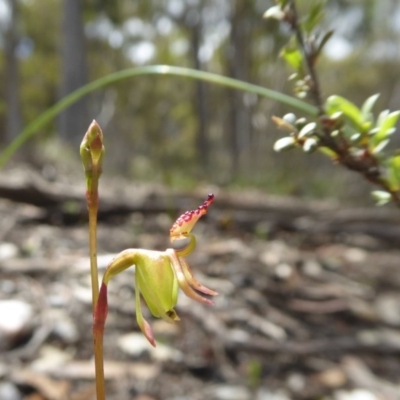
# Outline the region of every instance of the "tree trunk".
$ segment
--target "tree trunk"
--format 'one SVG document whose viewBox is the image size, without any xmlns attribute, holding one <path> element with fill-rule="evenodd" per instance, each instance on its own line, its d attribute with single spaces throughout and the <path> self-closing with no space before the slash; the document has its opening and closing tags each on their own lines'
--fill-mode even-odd
<svg viewBox="0 0 400 400">
<path fill-rule="evenodd" d="M 63 0 L 63 7 L 62 36 L 62 48 L 61 52 L 62 60 L 62 70 L 61 97 L 65 96 L 87 83 L 87 67 L 83 17 L 82 15 L 83 9 L 82 0 Z M 82 138 L 90 122 L 87 110 L 87 100 L 84 98 L 70 107 L 61 114 L 59 120 L 59 133 L 62 139 L 73 145 L 79 145 Z"/>
<path fill-rule="evenodd" d="M 228 60 L 229 64 L 228 69 L 229 75 L 234 78 L 249 81 L 249 72 L 250 56 L 249 51 L 250 47 L 249 38 L 250 25 L 249 12 L 251 5 L 248 0 L 237 0 L 232 3 L 231 31 L 228 52 Z M 230 98 L 229 139 L 231 158 L 231 178 L 240 171 L 240 155 L 243 149 L 247 146 L 250 135 L 250 119 L 248 110 L 246 110 L 243 98 L 244 94 L 236 91 L 231 94 Z"/>
<path fill-rule="evenodd" d="M 209 156 L 209 147 L 206 124 L 207 113 L 206 100 L 206 90 L 204 82 L 198 80 L 196 83 L 196 109 L 198 124 L 197 138 L 196 142 L 198 155 L 198 160 L 205 170 L 208 168 Z M 200 16 L 192 26 L 191 29 L 192 55 L 193 54 L 194 65 L 197 70 L 202 70 L 201 62 L 199 58 L 199 52 L 201 40 L 202 25 Z"/>
<path fill-rule="evenodd" d="M 16 54 L 16 50 L 19 38 L 18 31 L 18 0 L 8 0 L 9 6 L 11 12 L 11 16 L 5 38 L 6 66 L 6 102 L 7 106 L 6 127 L 6 142 L 10 142 L 17 136 L 21 129 L 21 114 L 20 107 L 19 84 L 19 69 L 18 60 Z"/>
</svg>

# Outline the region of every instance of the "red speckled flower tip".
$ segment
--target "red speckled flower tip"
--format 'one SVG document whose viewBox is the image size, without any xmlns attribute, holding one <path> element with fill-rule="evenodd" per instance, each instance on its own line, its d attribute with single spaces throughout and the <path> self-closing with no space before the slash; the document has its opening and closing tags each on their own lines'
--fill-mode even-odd
<svg viewBox="0 0 400 400">
<path fill-rule="evenodd" d="M 208 208 L 214 200 L 214 194 L 209 194 L 207 198 L 202 205 L 199 206 L 196 210 L 188 211 L 181 215 L 175 222 L 170 230 L 170 236 L 172 241 L 179 239 L 185 238 L 192 229 L 198 220 L 201 216 L 207 213 Z"/>
</svg>

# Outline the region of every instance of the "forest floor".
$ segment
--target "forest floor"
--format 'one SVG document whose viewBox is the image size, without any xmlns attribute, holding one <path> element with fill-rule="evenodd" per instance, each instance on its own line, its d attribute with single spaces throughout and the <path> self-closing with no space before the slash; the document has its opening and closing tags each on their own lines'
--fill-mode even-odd
<svg viewBox="0 0 400 400">
<path fill-rule="evenodd" d="M 182 321 L 173 325 L 152 318 L 143 305 L 144 316 L 153 326 L 158 346 L 153 350 L 139 333 L 135 317 L 133 270 L 118 275 L 110 284 L 109 311 L 105 334 L 105 365 L 108 400 L 263 400 L 316 399 L 349 400 L 400 399 L 400 250 L 392 232 L 398 223 L 399 212 L 388 209 L 371 230 L 359 217 L 356 225 L 337 225 L 341 206 L 310 203 L 294 199 L 271 199 L 264 194 L 253 192 L 246 196 L 216 190 L 216 199 L 209 212 L 194 229 L 199 244 L 188 260 L 196 277 L 203 284 L 219 292 L 212 307 L 196 303 L 181 294 L 176 309 Z M 91 329 L 91 298 L 86 221 L 80 206 L 67 196 L 84 188 L 46 182 L 47 206 L 29 174 L 12 186 L 9 177 L 22 175 L 8 171 L 0 176 L 0 400 L 91 400 L 95 398 Z M 197 198 L 186 197 L 183 204 L 175 204 L 170 196 L 164 211 L 157 199 L 170 193 L 165 189 L 124 185 L 124 194 L 114 188 L 112 182 L 105 181 L 104 187 L 109 197 L 118 199 L 118 212 L 103 211 L 99 228 L 99 267 L 102 272 L 115 254 L 129 247 L 163 250 L 169 246 L 169 228 L 180 213 L 199 206 Z M 318 223 L 306 223 L 305 214 L 320 209 Z M 137 199 L 137 211 L 123 206 L 126 198 Z M 367 211 L 370 219 L 382 211 L 373 208 Z M 346 209 L 347 216 L 359 215 L 359 210 Z M 322 221 L 328 212 L 337 217 Z M 290 202 L 290 212 L 280 208 Z M 60 208 L 60 199 L 67 197 Z M 205 199 L 207 188 L 201 194 Z"/>
</svg>

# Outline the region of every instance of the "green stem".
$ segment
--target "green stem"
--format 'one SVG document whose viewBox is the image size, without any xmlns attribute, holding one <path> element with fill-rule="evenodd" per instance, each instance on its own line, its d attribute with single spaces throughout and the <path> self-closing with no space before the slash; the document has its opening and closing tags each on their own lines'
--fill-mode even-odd
<svg viewBox="0 0 400 400">
<path fill-rule="evenodd" d="M 89 240 L 90 262 L 91 275 L 92 297 L 92 307 L 94 312 L 97 303 L 99 290 L 98 274 L 97 257 L 97 225 L 98 203 L 98 192 L 97 188 L 93 188 L 88 194 L 88 203 L 89 225 Z"/>
<path fill-rule="evenodd" d="M 99 174 L 95 167 L 90 180 L 90 187 L 87 192 L 87 199 L 89 218 L 89 241 L 90 261 L 91 277 L 92 295 L 93 317 L 93 334 L 94 346 L 95 368 L 96 392 L 97 400 L 105 400 L 104 369 L 103 343 L 104 327 L 103 320 L 99 323 L 96 311 L 96 308 L 98 304 L 99 296 L 98 268 L 97 263 L 97 226 L 98 204 L 98 188 Z"/>
<path fill-rule="evenodd" d="M 104 372 L 103 349 L 104 331 L 108 310 L 107 290 L 107 286 L 103 283 L 101 287 L 96 306 L 93 315 L 93 329 L 94 351 L 95 363 L 96 385 L 96 400 L 105 400 L 105 383 Z"/>
<path fill-rule="evenodd" d="M 103 330 L 97 329 L 94 326 L 93 332 L 94 348 L 95 368 L 96 390 L 96 400 L 105 400 L 105 380 L 104 371 L 103 350 L 103 346 L 104 326 Z"/>
<path fill-rule="evenodd" d="M 99 294 L 98 270 L 97 261 L 97 225 L 99 202 L 99 181 L 102 170 L 102 163 L 105 150 L 103 140 L 103 134 L 101 129 L 97 122 L 93 120 L 84 136 L 79 150 L 86 179 L 86 198 L 89 217 L 89 247 L 92 295 L 93 333 L 94 345 L 95 367 L 95 375 L 97 400 L 105 400 L 103 346 L 103 338 L 105 318 L 107 311 L 107 291 L 100 302 Z"/>
<path fill-rule="evenodd" d="M 318 109 L 315 107 L 303 101 L 276 91 L 242 81 L 212 73 L 186 68 L 163 65 L 154 65 L 127 69 L 113 73 L 90 83 L 76 90 L 49 108 L 27 126 L 18 136 L 0 155 L 0 170 L 14 153 L 32 136 L 41 128 L 50 121 L 57 115 L 65 109 L 76 102 L 84 96 L 96 90 L 119 81 L 137 76 L 150 75 L 165 75 L 182 77 L 199 80 L 228 87 L 234 89 L 248 92 L 280 102 L 307 114 L 314 116 L 318 115 Z"/>
</svg>

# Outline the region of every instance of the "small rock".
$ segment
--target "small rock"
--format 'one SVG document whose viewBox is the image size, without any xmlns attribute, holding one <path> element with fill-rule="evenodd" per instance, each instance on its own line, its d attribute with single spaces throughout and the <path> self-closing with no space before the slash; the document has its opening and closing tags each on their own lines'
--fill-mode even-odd
<svg viewBox="0 0 400 400">
<path fill-rule="evenodd" d="M 71 344 L 76 343 L 79 339 L 79 333 L 77 327 L 74 322 L 64 310 L 58 309 L 51 309 L 48 315 L 50 320 L 52 321 L 53 327 L 53 333 L 67 344 Z"/>
<path fill-rule="evenodd" d="M 65 283 L 59 283 L 55 282 L 51 287 L 51 288 L 47 297 L 49 305 L 52 307 L 62 307 L 67 308 L 71 301 L 72 294 L 70 288 L 65 285 Z"/>
<path fill-rule="evenodd" d="M 14 281 L 10 279 L 4 279 L 4 278 L 0 280 L 0 290 L 3 294 L 8 295 L 10 295 L 7 297 L 12 297 L 11 294 L 15 292 L 16 288 L 16 285 Z"/>
<path fill-rule="evenodd" d="M 204 251 L 207 255 L 212 256 L 221 256 L 229 254 L 237 254 L 244 258 L 249 258 L 253 257 L 253 250 L 242 241 L 238 239 L 228 239 L 226 240 L 214 241 L 206 246 L 204 246 Z"/>
<path fill-rule="evenodd" d="M 344 258 L 348 261 L 352 263 L 359 263 L 364 262 L 367 258 L 367 254 L 365 250 L 358 248 L 354 247 L 347 249 L 344 253 Z"/>
<path fill-rule="evenodd" d="M 383 322 L 396 326 L 400 326 L 400 296 L 394 294 L 385 294 L 378 297 L 375 303 L 375 307 L 378 315 Z"/>
<path fill-rule="evenodd" d="M 205 398 L 216 400 L 251 400 L 252 396 L 249 390 L 244 387 L 240 386 L 224 385 L 219 385 L 211 387 L 207 390 L 207 394 Z"/>
<path fill-rule="evenodd" d="M 371 303 L 366 301 L 359 298 L 355 298 L 350 302 L 349 306 L 352 312 L 358 317 L 368 321 L 375 322 L 376 322 L 379 317 L 376 308 Z"/>
<path fill-rule="evenodd" d="M 229 340 L 240 343 L 245 343 L 252 339 L 251 338 L 250 334 L 246 331 L 238 328 L 234 328 L 228 331 L 227 334 L 229 338 Z"/>
<path fill-rule="evenodd" d="M 275 268 L 274 274 L 276 278 L 280 279 L 281 280 L 285 280 L 289 279 L 292 275 L 293 274 L 293 270 L 292 266 L 286 263 L 279 263 Z"/>
<path fill-rule="evenodd" d="M 113 253 L 111 254 L 102 254 L 98 255 L 97 261 L 98 265 L 98 270 L 100 271 L 105 270 L 110 262 L 116 257 L 118 253 Z M 75 261 L 72 267 L 76 272 L 87 272 L 90 264 L 90 259 L 87 257 L 83 257 Z"/>
<path fill-rule="evenodd" d="M 0 350 L 9 350 L 18 339 L 30 333 L 33 329 L 34 324 L 33 319 L 34 315 L 32 306 L 25 302 L 18 300 L 2 300 L 0 303 Z"/>
<path fill-rule="evenodd" d="M 179 362 L 183 360 L 183 354 L 179 351 L 163 344 L 157 343 L 156 348 L 152 347 L 145 337 L 140 333 L 130 333 L 120 337 L 118 341 L 118 345 L 121 350 L 128 354 L 132 356 L 138 357 L 147 351 L 154 360 L 163 361 L 172 361 Z"/>
<path fill-rule="evenodd" d="M 73 358 L 69 353 L 68 353 L 57 348 L 53 346 L 48 345 L 44 345 L 40 350 L 39 357 L 32 362 L 31 368 L 37 372 L 42 372 L 46 373 L 46 372 L 57 368 L 64 365 Z"/>
<path fill-rule="evenodd" d="M 0 362 L 0 379 L 2 379 L 9 373 L 10 369 L 10 365 L 4 362 Z"/>
<path fill-rule="evenodd" d="M 380 343 L 381 339 L 379 331 L 377 330 L 367 329 L 363 329 L 365 330 L 360 330 L 356 335 L 357 339 L 362 343 L 369 346 L 374 346 Z"/>
<path fill-rule="evenodd" d="M 380 329 L 380 337 L 382 338 L 382 342 L 385 343 L 389 344 L 391 346 L 395 349 L 400 349 L 400 332 L 396 329 L 382 328 L 384 329 Z"/>
<path fill-rule="evenodd" d="M 260 254 L 259 259 L 262 263 L 269 267 L 272 267 L 281 262 L 293 256 L 293 250 L 288 247 L 284 242 L 280 241 L 271 241 L 268 245 L 267 249 Z"/>
<path fill-rule="evenodd" d="M 317 378 L 319 382 L 320 382 L 325 386 L 331 388 L 338 388 L 342 386 L 346 383 L 347 379 L 345 374 L 343 370 L 342 369 L 333 367 L 333 368 L 324 371 L 319 374 L 318 374 Z"/>
<path fill-rule="evenodd" d="M 302 267 L 302 270 L 305 275 L 313 278 L 317 277 L 321 275 L 322 268 L 320 264 L 315 260 L 310 259 L 305 261 Z"/>
<path fill-rule="evenodd" d="M 255 399 L 256 400 L 291 400 L 289 396 L 286 392 L 282 390 L 272 391 L 268 389 L 264 388 L 260 388 L 257 392 Z"/>
<path fill-rule="evenodd" d="M 1 383 L 0 384 L 0 399 L 3 400 L 20 400 L 22 399 L 22 395 L 15 385 L 10 382 L 3 382 Z"/>
<path fill-rule="evenodd" d="M 334 396 L 335 400 L 378 400 L 378 397 L 373 393 L 367 390 L 363 389 L 355 389 L 353 390 L 345 391 L 343 390 L 337 391 Z"/>
<path fill-rule="evenodd" d="M 302 374 L 296 373 L 291 373 L 287 378 L 286 382 L 288 387 L 292 392 L 297 393 L 301 391 L 305 388 L 306 382 L 305 378 Z"/>
<path fill-rule="evenodd" d="M 15 244 L 6 242 L 2 242 L 4 243 L 0 243 L 0 260 L 6 260 L 18 256 L 19 252 L 18 248 Z"/>
<path fill-rule="evenodd" d="M 92 295 L 91 288 L 88 286 L 75 286 L 72 292 L 73 296 L 74 297 L 79 301 L 85 304 L 91 304 L 92 300 Z"/>
<path fill-rule="evenodd" d="M 327 270 L 332 271 L 339 271 L 342 269 L 343 265 L 342 260 L 338 257 L 332 256 L 324 259 L 324 266 Z"/>
</svg>

